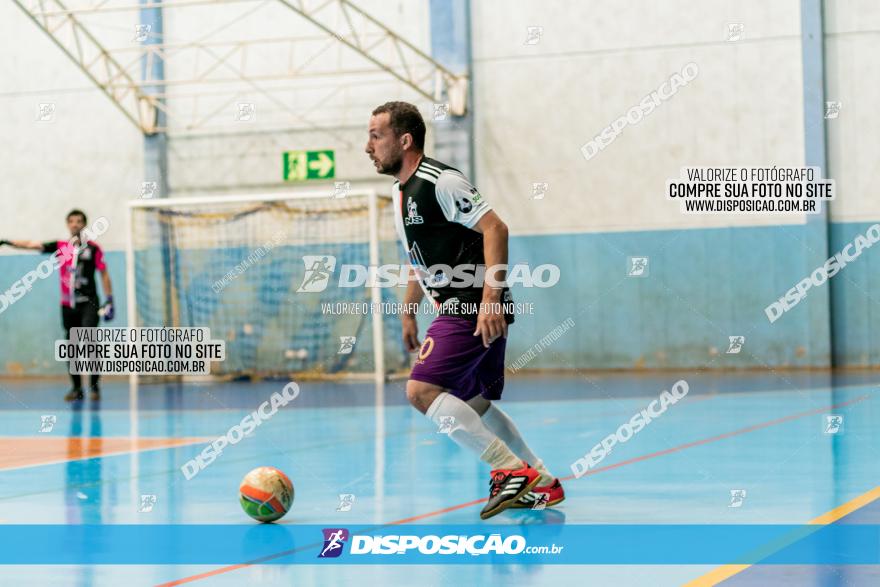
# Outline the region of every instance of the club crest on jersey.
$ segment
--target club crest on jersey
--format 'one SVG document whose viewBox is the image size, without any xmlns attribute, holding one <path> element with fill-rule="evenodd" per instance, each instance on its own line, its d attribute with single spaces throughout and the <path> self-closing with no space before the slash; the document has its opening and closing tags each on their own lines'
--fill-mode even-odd
<svg viewBox="0 0 880 587">
<path fill-rule="evenodd" d="M 407 226 L 415 224 L 423 224 L 423 218 L 418 213 L 417 204 L 410 195 L 407 201 L 407 215 L 404 219 L 404 222 Z"/>
<path fill-rule="evenodd" d="M 426 287 L 431 288 L 440 288 L 445 287 L 449 285 L 450 281 L 449 277 L 442 271 L 438 271 L 432 275 L 428 275 L 424 280 Z"/>
</svg>

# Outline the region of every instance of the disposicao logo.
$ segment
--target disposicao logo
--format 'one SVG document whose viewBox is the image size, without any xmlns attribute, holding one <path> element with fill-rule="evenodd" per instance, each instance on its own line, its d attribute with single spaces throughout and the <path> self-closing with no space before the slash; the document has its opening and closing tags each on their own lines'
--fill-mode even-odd
<svg viewBox="0 0 880 587">
<path fill-rule="evenodd" d="M 343 551 L 344 543 L 349 539 L 349 531 L 344 528 L 331 528 L 322 530 L 324 537 L 324 544 L 317 558 L 335 558 L 340 556 Z"/>
</svg>

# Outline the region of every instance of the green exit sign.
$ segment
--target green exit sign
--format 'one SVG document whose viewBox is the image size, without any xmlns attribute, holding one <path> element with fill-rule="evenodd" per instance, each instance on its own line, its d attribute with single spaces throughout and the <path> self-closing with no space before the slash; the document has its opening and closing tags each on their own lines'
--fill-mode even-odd
<svg viewBox="0 0 880 587">
<path fill-rule="evenodd" d="M 333 150 L 317 150 L 313 151 L 288 151 L 283 153 L 283 169 L 284 181 L 298 181 L 331 179 L 335 177 L 335 155 Z"/>
</svg>

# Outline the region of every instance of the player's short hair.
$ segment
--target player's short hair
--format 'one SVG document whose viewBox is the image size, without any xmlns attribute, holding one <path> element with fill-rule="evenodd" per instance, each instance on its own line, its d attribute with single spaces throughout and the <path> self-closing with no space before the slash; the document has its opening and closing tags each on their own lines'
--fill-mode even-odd
<svg viewBox="0 0 880 587">
<path fill-rule="evenodd" d="M 82 219 L 84 224 L 87 224 L 87 216 L 82 210 L 78 209 L 73 209 L 66 215 L 66 220 L 69 220 L 73 216 L 80 216 Z"/>
<path fill-rule="evenodd" d="M 415 148 L 420 151 L 424 150 L 426 127 L 422 116 L 417 107 L 410 103 L 399 101 L 392 101 L 381 105 L 374 109 L 372 113 L 373 116 L 383 113 L 389 113 L 390 125 L 395 133 L 398 137 L 407 133 L 411 134 Z"/>
</svg>

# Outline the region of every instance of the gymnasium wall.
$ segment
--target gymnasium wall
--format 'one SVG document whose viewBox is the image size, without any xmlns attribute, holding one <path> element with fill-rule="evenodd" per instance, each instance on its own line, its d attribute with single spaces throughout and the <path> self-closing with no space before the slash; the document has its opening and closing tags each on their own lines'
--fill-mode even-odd
<svg viewBox="0 0 880 587">
<path fill-rule="evenodd" d="M 519 317 L 509 342 L 508 361 L 512 362 L 568 318 L 576 324 L 525 366 L 535 368 L 822 367 L 834 360 L 847 367 L 879 364 L 875 331 L 880 325 L 875 298 L 880 251 L 871 250 L 771 325 L 763 309 L 825 260 L 822 231 L 795 217 L 682 215 L 663 195 L 666 180 L 677 177 L 681 166 L 800 166 L 805 161 L 799 4 L 796 0 L 728 2 L 509 2 L 473 1 L 473 29 L 476 185 L 511 227 L 510 262 L 555 263 L 561 267 L 561 283 L 551 289 L 514 289 L 515 300 L 533 303 L 534 315 Z M 16 39 L 21 48 L 0 56 L 0 104 L 6 113 L 7 141 L 0 145 L 0 238 L 49 239 L 65 235 L 64 215 L 74 205 L 110 219 L 110 231 L 99 240 L 108 252 L 117 302 L 124 302 L 124 201 L 139 195 L 144 142 L 137 130 L 17 7 L 0 4 L 0 36 Z M 377 178 L 362 150 L 370 107 L 388 99 L 411 99 L 429 116 L 432 105 L 396 84 L 364 78 L 341 89 L 331 114 L 338 123 L 330 133 L 293 125 L 270 135 L 258 132 L 232 139 L 214 131 L 170 140 L 169 182 L 177 195 L 223 191 L 268 191 L 282 189 L 280 155 L 285 149 L 336 148 L 338 176 L 358 187 L 389 188 L 385 178 Z M 827 121 L 829 175 L 837 181 L 838 198 L 832 207 L 827 249 L 834 253 L 880 218 L 880 202 L 873 190 L 879 152 L 877 61 L 880 6 L 867 1 L 826 4 L 826 98 L 843 103 L 839 118 Z M 61 333 L 56 275 L 0 315 L 0 329 L 17 334 L 16 344 L 0 344 L 0 374 L 63 373 L 51 356 L 51 342 Z M 690 61 L 699 65 L 699 76 L 588 162 L 580 147 Z M 183 38 L 195 27 L 206 31 L 238 18 L 236 37 L 276 27 L 278 33 L 320 36 L 312 26 L 300 21 L 268 23 L 215 7 L 168 12 L 166 35 Z M 358 2 L 419 46 L 430 52 L 429 2 L 373 2 Z M 279 105 L 254 92 L 235 98 L 256 103 L 260 121 L 279 119 L 290 109 L 313 109 L 335 82 L 324 80 L 284 95 L 289 102 Z M 40 256 L 0 250 L 1 289 L 38 263 Z M 117 17 L 101 24 L 125 42 L 134 24 Z M 648 256 L 648 275 L 627 277 L 628 256 Z M 57 104 L 53 123 L 37 123 L 35 111 L 41 101 Z M 357 58 L 334 52 L 331 67 L 357 68 Z M 728 22 L 744 24 L 743 40 L 726 42 Z M 747 337 L 740 354 L 726 354 L 729 335 Z M 526 28 L 544 27 L 539 43 L 526 45 Z M 533 199 L 533 183 L 549 186 L 543 199 Z M 119 306 L 117 326 L 124 324 L 125 308 Z M 331 189 L 331 183 L 315 183 L 315 189 Z"/>
<path fill-rule="evenodd" d="M 805 160 L 799 2 L 647 2 L 610 3 L 598 2 L 525 4 L 502 22 L 492 18 L 506 3 L 475 2 L 474 34 L 477 182 L 485 196 L 497 206 L 514 231 L 510 260 L 538 264 L 562 259 L 562 286 L 547 290 L 519 290 L 516 297 L 535 301 L 535 316 L 523 318 L 510 342 L 509 359 L 516 359 L 568 317 L 577 325 L 527 363 L 527 367 L 627 368 L 640 367 L 817 367 L 830 363 L 832 328 L 835 360 L 841 365 L 876 365 L 880 360 L 872 333 L 878 325 L 869 291 L 876 285 L 880 251 L 869 250 L 823 288 L 815 288 L 800 304 L 771 325 L 763 310 L 827 259 L 821 228 L 806 225 L 803 217 L 684 215 L 663 196 L 666 180 L 678 177 L 680 166 L 801 166 Z M 880 202 L 872 189 L 878 151 L 877 117 L 869 115 L 876 102 L 876 61 L 878 6 L 867 3 L 828 3 L 826 18 L 828 99 L 843 101 L 841 117 L 829 122 L 829 176 L 837 180 L 838 199 L 832 206 L 829 249 L 834 253 L 880 218 Z M 699 76 L 588 161 L 579 148 L 691 60 L 699 66 Z M 648 277 L 626 277 L 629 256 L 649 256 Z M 743 23 L 743 40 L 726 42 L 728 23 Z M 741 353 L 727 354 L 729 335 L 747 337 Z M 539 44 L 524 44 L 528 26 L 544 27 Z M 549 184 L 543 200 L 531 197 L 536 181 Z M 571 22 L 587 27 L 591 34 L 571 34 Z"/>
<path fill-rule="evenodd" d="M 166 11 L 166 38 L 176 41 L 190 39 L 194 31 L 220 31 L 213 39 L 297 38 L 295 43 L 263 43 L 233 52 L 232 47 L 216 47 L 215 53 L 231 52 L 230 64 L 246 63 L 246 73 L 256 81 L 251 86 L 231 94 L 225 85 L 217 82 L 216 89 L 198 98 L 198 112 L 219 114 L 184 135 L 184 121 L 169 119 L 171 129 L 169 175 L 172 191 L 179 195 L 233 191 L 269 191 L 286 188 L 282 181 L 282 152 L 290 150 L 335 150 L 337 179 L 349 180 L 355 187 L 390 190 L 390 181 L 378 176 L 364 151 L 367 135 L 366 126 L 373 108 L 387 101 L 399 99 L 416 102 L 427 116 L 431 111 L 431 103 L 281 4 L 268 2 L 257 9 L 252 5 L 198 6 Z M 373 0 L 356 4 L 429 54 L 429 21 L 428 0 L 388 2 Z M 167 62 L 166 78 L 173 79 L 208 70 L 205 54 L 188 51 Z M 254 120 L 234 121 L 238 103 L 252 104 L 255 110 Z M 169 100 L 188 102 L 192 89 L 184 85 L 170 88 Z M 281 66 L 290 73 L 291 81 L 261 81 L 261 77 L 277 72 Z M 347 21 L 339 18 L 332 31 L 352 41 Z M 305 188 L 332 192 L 333 182 L 310 181 Z M 214 75 L 219 78 L 233 76 L 232 70 L 219 65 Z M 371 31 L 354 15 L 353 25 L 371 35 Z M 376 36 L 363 36 L 359 40 L 366 43 L 377 42 Z M 388 58 L 396 58 L 387 42 Z"/>
<path fill-rule="evenodd" d="M 867 0 L 849 2 L 826 2 L 825 24 L 826 84 L 827 99 L 841 102 L 840 115 L 826 126 L 828 135 L 828 163 L 831 174 L 837 182 L 840 196 L 832 208 L 832 221 L 830 233 L 831 251 L 838 251 L 869 226 L 880 221 L 880 195 L 878 191 L 878 159 L 880 155 L 880 119 L 877 115 L 877 106 L 880 102 L 880 88 L 876 82 L 880 77 L 880 63 L 874 56 L 880 54 L 880 4 Z M 880 364 L 880 296 L 876 293 L 880 287 L 880 251 L 872 249 L 831 282 L 831 318 L 835 362 L 842 365 L 873 366 Z"/>
<path fill-rule="evenodd" d="M 70 60 L 13 2 L 0 2 L 0 37 L 9 43 L 0 57 L 0 108 L 5 113 L 1 125 L 5 136 L 0 146 L 0 238 L 44 241 L 68 237 L 65 216 L 74 207 L 87 211 L 90 221 L 105 215 L 110 229 L 98 240 L 106 250 L 115 296 L 124 317 L 125 286 L 124 282 L 125 200 L 139 194 L 142 174 L 142 135 Z M 64 374 L 64 368 L 54 361 L 53 340 L 62 337 L 58 275 L 53 273 L 48 279 L 36 281 L 32 290 L 0 314 L 0 331 L 4 335 L 0 350 L 0 375 Z M 0 251 L 0 291 L 6 291 L 9 286 L 48 257 L 4 247 Z M 102 30 L 121 30 L 130 37 L 134 28 L 117 16 L 101 21 Z M 55 104 L 52 121 L 37 121 L 40 103 Z"/>
</svg>

